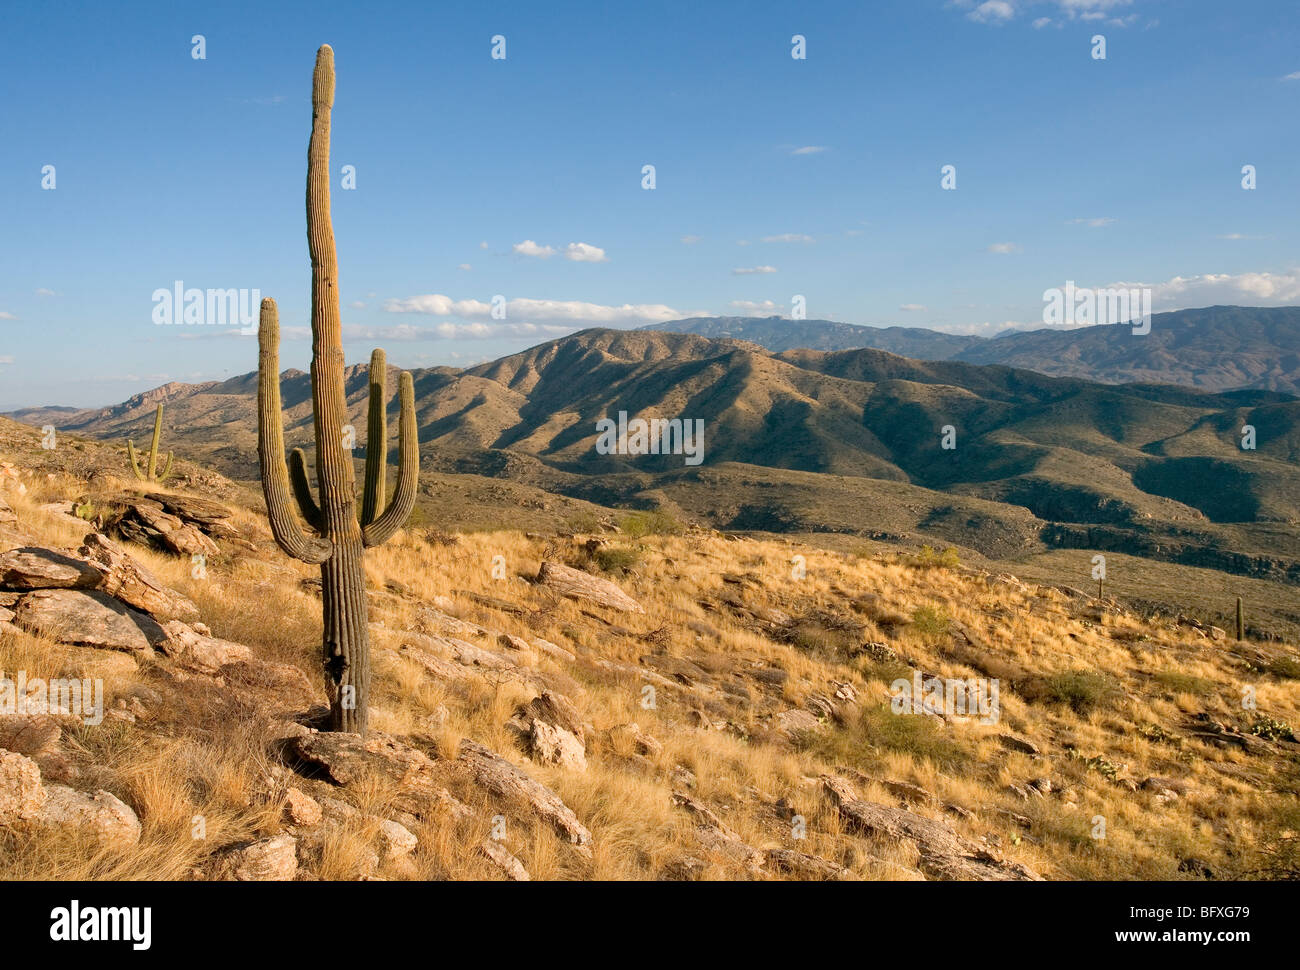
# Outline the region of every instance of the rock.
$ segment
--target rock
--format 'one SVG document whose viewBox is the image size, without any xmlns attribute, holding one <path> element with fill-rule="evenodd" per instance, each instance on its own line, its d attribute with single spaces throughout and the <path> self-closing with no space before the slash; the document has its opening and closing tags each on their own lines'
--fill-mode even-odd
<svg viewBox="0 0 1300 970">
<path fill-rule="evenodd" d="M 697 783 L 696 776 L 692 770 L 682 764 L 676 764 L 670 773 L 670 784 L 674 790 L 690 790 L 695 788 Z"/>
<path fill-rule="evenodd" d="M 17 521 L 17 516 L 13 509 L 5 502 L 3 498 L 0 498 L 0 525 L 16 525 Z"/>
<path fill-rule="evenodd" d="M 220 551 L 215 542 L 194 525 L 164 511 L 159 506 L 147 501 L 138 501 L 129 505 L 124 513 L 116 518 L 112 525 L 124 539 L 182 555 L 216 555 Z"/>
<path fill-rule="evenodd" d="M 582 854 L 590 858 L 591 834 L 553 791 L 531 778 L 521 770 L 484 746 L 465 738 L 460 745 L 459 758 L 471 771 L 480 785 L 496 796 L 520 803 L 549 824 Z"/>
<path fill-rule="evenodd" d="M 505 633 L 500 633 L 497 638 L 500 645 L 509 649 L 517 651 L 526 652 L 531 649 L 530 644 L 524 639 L 520 637 Z"/>
<path fill-rule="evenodd" d="M 370 779 L 381 779 L 392 785 L 397 793 L 393 805 L 422 819 L 428 811 L 432 800 L 441 789 L 436 783 L 435 764 L 428 756 L 379 731 L 372 730 L 364 737 L 356 734 L 337 732 L 322 732 L 289 739 L 288 751 L 306 765 L 324 772 L 327 779 L 343 787 Z"/>
<path fill-rule="evenodd" d="M 488 838 L 481 844 L 480 848 L 484 855 L 491 861 L 512 881 L 530 881 L 530 876 L 523 864 L 499 842 Z"/>
<path fill-rule="evenodd" d="M 165 631 L 151 616 L 127 606 L 105 593 L 67 589 L 45 589 L 30 592 L 20 600 L 16 612 L 16 622 L 20 627 L 61 642 L 101 648 L 134 651 L 146 651 L 168 638 Z"/>
<path fill-rule="evenodd" d="M 717 853 L 754 871 L 758 870 L 764 862 L 763 853 L 746 843 L 710 809 L 692 796 L 679 792 L 674 792 L 671 797 L 674 804 L 693 815 L 697 823 L 695 834 L 704 849 Z"/>
<path fill-rule="evenodd" d="M 141 825 L 134 811 L 110 793 L 101 789 L 91 796 L 61 785 L 48 785 L 46 789 L 47 798 L 38 818 L 38 824 L 51 828 L 74 831 L 91 836 L 102 846 L 118 850 L 130 848 L 138 843 L 141 835 Z"/>
<path fill-rule="evenodd" d="M 823 726 L 816 716 L 805 710 L 793 709 L 779 712 L 765 720 L 769 729 L 790 743 L 797 743 L 809 736 L 820 732 Z"/>
<path fill-rule="evenodd" d="M 962 837 L 946 823 L 911 812 L 858 799 L 848 781 L 826 774 L 822 779 L 824 790 L 837 806 L 841 816 L 850 827 L 867 835 L 890 838 L 914 844 L 920 857 L 919 866 L 923 873 L 937 879 L 996 881 L 1039 881 L 1042 877 L 1022 864 L 1004 862 L 989 850 Z"/>
<path fill-rule="evenodd" d="M 215 674 L 226 665 L 254 660 L 250 647 L 230 641 L 201 634 L 190 626 L 178 620 L 171 620 L 162 625 L 167 637 L 159 646 L 160 650 L 183 666 L 202 673 Z"/>
<path fill-rule="evenodd" d="M 897 653 L 885 642 L 864 642 L 854 653 L 864 655 L 876 663 L 899 663 L 900 659 Z"/>
<path fill-rule="evenodd" d="M 232 516 L 231 510 L 217 502 L 189 495 L 172 495 L 161 493 L 148 493 L 143 498 L 157 503 L 168 513 L 207 532 L 214 532 L 226 531 L 238 534 L 226 521 Z"/>
<path fill-rule="evenodd" d="M 1034 742 L 1008 733 L 998 734 L 998 742 L 1007 750 L 1032 756 L 1038 756 L 1041 750 Z"/>
<path fill-rule="evenodd" d="M 636 721 L 627 724 L 616 726 L 609 729 L 608 733 L 611 742 L 615 747 L 634 752 L 650 758 L 656 757 L 664 751 L 663 744 L 653 737 L 643 733 Z"/>
<path fill-rule="evenodd" d="M 157 617 L 174 617 L 182 619 L 198 619 L 198 610 L 194 603 L 183 595 L 165 586 L 149 571 L 109 539 L 97 533 L 89 533 L 78 551 L 101 573 L 97 587 L 104 592 Z"/>
<path fill-rule="evenodd" d="M 570 733 L 585 747 L 586 736 L 583 718 L 573 703 L 563 695 L 549 689 L 543 691 L 526 706 L 526 713 L 533 718 L 545 721 Z"/>
<path fill-rule="evenodd" d="M 323 818 L 323 811 L 321 805 L 307 794 L 296 788 L 291 787 L 287 790 L 284 808 L 284 813 L 286 820 L 295 825 L 310 827 L 319 824 Z"/>
<path fill-rule="evenodd" d="M 587 766 L 584 747 L 573 734 L 543 720 L 533 718 L 529 736 L 531 753 L 535 760 L 545 764 L 550 764 L 576 771 L 585 771 Z"/>
<path fill-rule="evenodd" d="M 5 825 L 18 821 L 25 821 L 35 819 L 46 801 L 47 795 L 41 784 L 41 774 L 37 764 L 27 757 L 7 750 L 0 750 L 0 825 Z"/>
<path fill-rule="evenodd" d="M 539 584 L 567 597 L 624 612 L 645 613 L 644 609 L 639 603 L 610 581 L 556 562 L 549 561 L 542 563 L 537 580 Z"/>
<path fill-rule="evenodd" d="M 57 588 L 92 588 L 99 583 L 99 573 L 91 564 L 52 549 L 30 546 L 15 549 L 0 555 L 0 585 L 14 590 L 27 590 Z"/>
<path fill-rule="evenodd" d="M 392 819 L 381 822 L 379 833 L 381 859 L 386 862 L 392 862 L 406 857 L 418 847 L 418 838 L 404 826 Z"/>
<path fill-rule="evenodd" d="M 765 854 L 766 865 L 774 870 L 789 874 L 800 880 L 811 881 L 844 881 L 856 878 L 846 868 L 835 863 L 814 856 L 788 849 L 768 849 Z"/>
<path fill-rule="evenodd" d="M 231 877 L 238 881 L 258 882 L 263 881 L 292 881 L 298 872 L 297 839 L 285 832 L 276 836 L 234 846 L 228 852 L 227 863 Z"/>
<path fill-rule="evenodd" d="M 422 633 L 449 636 L 487 635 L 488 631 L 475 623 L 462 620 L 441 610 L 424 607 L 416 611 L 416 625 Z M 446 607 L 450 608 L 451 604 L 448 600 Z"/>
<path fill-rule="evenodd" d="M 569 651 L 551 642 L 541 638 L 534 638 L 531 645 L 539 651 L 557 659 L 563 660 L 571 663 L 576 661 L 576 655 Z"/>
</svg>

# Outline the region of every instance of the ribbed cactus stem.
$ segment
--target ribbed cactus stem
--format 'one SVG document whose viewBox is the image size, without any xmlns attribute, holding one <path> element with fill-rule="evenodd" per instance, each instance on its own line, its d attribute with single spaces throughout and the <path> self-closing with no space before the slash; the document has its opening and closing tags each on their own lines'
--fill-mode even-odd
<svg viewBox="0 0 1300 970">
<path fill-rule="evenodd" d="M 157 471 L 157 464 L 161 433 L 164 404 L 159 403 L 156 408 L 154 424 L 148 461 L 146 470 L 142 471 L 137 453 L 134 448 L 133 440 L 127 439 L 128 454 L 134 473 L 138 480 L 161 482 L 167 478 L 172 467 L 173 453 L 169 451 L 161 475 Z"/>
<path fill-rule="evenodd" d="M 1243 602 L 1241 597 L 1236 597 L 1236 638 L 1240 643 L 1244 638 L 1244 621 Z"/>
<path fill-rule="evenodd" d="M 301 560 L 321 564 L 323 601 L 322 651 L 332 730 L 364 733 L 367 726 L 367 699 L 370 676 L 368 621 L 363 562 L 364 548 L 384 542 L 402 525 L 413 507 L 418 479 L 418 448 L 412 378 L 404 372 L 400 380 L 401 413 L 399 477 L 392 503 L 384 505 L 386 434 L 384 380 L 386 361 L 381 350 L 372 355 L 365 487 L 361 519 L 356 506 L 355 474 L 349 450 L 344 448 L 344 428 L 348 421 L 339 304 L 336 251 L 330 213 L 329 168 L 330 116 L 334 90 L 333 52 L 329 46 L 319 48 L 313 79 L 313 123 L 309 145 L 306 202 L 308 240 L 311 260 L 313 355 L 311 371 L 319 502 L 313 497 L 304 452 L 295 448 L 287 468 L 284 457 L 278 362 L 278 317 L 274 301 L 264 299 L 260 334 L 259 443 L 263 486 L 273 533 L 283 550 Z M 305 536 L 292 512 L 292 499 L 321 538 Z"/>
<path fill-rule="evenodd" d="M 361 524 L 363 528 L 374 522 L 384 509 L 386 494 L 386 460 L 387 438 L 386 413 L 386 355 L 382 349 L 375 349 L 372 353 L 369 371 L 368 423 L 366 445 L 367 451 L 362 506 Z"/>
</svg>

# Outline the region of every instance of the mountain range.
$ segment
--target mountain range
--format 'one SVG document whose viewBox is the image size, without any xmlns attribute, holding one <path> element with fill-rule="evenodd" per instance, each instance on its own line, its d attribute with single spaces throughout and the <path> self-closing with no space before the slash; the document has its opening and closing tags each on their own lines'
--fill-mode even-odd
<svg viewBox="0 0 1300 970">
<path fill-rule="evenodd" d="M 952 360 L 983 364 L 1000 364 L 1057 376 L 1075 377 L 1106 383 L 1170 383 L 1214 391 L 1241 388 L 1258 388 L 1300 395 L 1300 307 L 1269 308 L 1218 306 L 1153 314 L 1150 333 L 1138 335 L 1127 325 L 1078 327 L 1070 329 L 1008 330 L 993 338 L 949 334 L 917 327 L 868 327 L 822 320 L 794 320 L 778 317 L 700 317 L 650 325 L 644 329 L 748 340 L 775 352 L 801 348 L 830 351 L 871 348 L 923 360 Z"/>
<path fill-rule="evenodd" d="M 426 499 L 433 517 L 445 516 L 463 474 L 520 486 L 544 503 L 546 494 L 613 507 L 663 508 L 679 517 L 725 529 L 851 535 L 889 540 L 952 544 L 995 561 L 1017 561 L 1063 549 L 1105 550 L 1287 583 L 1300 582 L 1300 399 L 1268 389 L 1212 392 L 1161 384 L 1108 384 L 997 365 L 915 360 L 875 349 L 770 351 L 750 341 L 658 331 L 592 329 L 464 370 L 441 367 L 413 371 Z M 31 409 L 10 417 L 107 439 L 147 439 L 156 402 L 165 402 L 164 447 L 244 481 L 257 478 L 255 372 L 218 383 L 172 384 L 103 410 Z M 681 455 L 600 453 L 596 423 L 620 414 L 646 418 L 703 420 L 704 463 L 694 468 Z M 312 451 L 311 379 L 292 369 L 281 376 L 287 441 Z M 365 428 L 366 368 L 356 364 L 346 372 L 350 421 Z M 390 428 L 396 430 L 396 402 L 390 400 Z"/>
</svg>

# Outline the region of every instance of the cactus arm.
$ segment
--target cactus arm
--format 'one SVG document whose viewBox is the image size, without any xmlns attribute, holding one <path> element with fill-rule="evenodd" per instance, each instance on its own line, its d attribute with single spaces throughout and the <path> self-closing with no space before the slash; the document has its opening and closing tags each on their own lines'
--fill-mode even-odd
<svg viewBox="0 0 1300 970">
<path fill-rule="evenodd" d="M 320 508 L 313 495 L 307 471 L 305 454 L 301 448 L 294 448 L 290 455 L 289 469 L 292 486 L 301 514 L 310 526 L 323 534 L 324 524 Z"/>
<path fill-rule="evenodd" d="M 363 530 L 364 544 L 368 547 L 380 546 L 405 524 L 414 506 L 417 492 L 419 469 L 418 441 L 414 400 L 413 380 L 409 372 L 403 372 L 399 379 L 400 414 L 399 433 L 399 465 L 397 481 L 392 501 L 377 520 Z"/>
<path fill-rule="evenodd" d="M 173 452 L 169 451 L 166 458 L 163 469 L 157 476 L 156 481 L 161 483 L 169 477 L 172 468 L 173 456 Z"/>
<path fill-rule="evenodd" d="M 258 441 L 262 483 L 272 532 L 278 544 L 287 554 L 307 563 L 318 564 L 325 562 L 333 552 L 330 543 L 304 534 L 293 514 L 288 472 L 285 464 L 278 362 L 279 325 L 277 307 L 273 299 L 263 299 L 260 313 L 259 342 Z"/>
<path fill-rule="evenodd" d="M 384 510 L 386 495 L 387 436 L 386 413 L 386 355 L 382 349 L 375 349 L 372 353 L 369 374 L 368 423 L 366 445 L 367 452 L 362 507 L 361 524 L 363 528 L 374 522 Z"/>
<path fill-rule="evenodd" d="M 133 471 L 137 479 L 144 481 L 147 479 L 139 464 L 138 457 L 133 445 L 132 441 L 128 438 L 127 447 L 129 457 Z"/>
</svg>

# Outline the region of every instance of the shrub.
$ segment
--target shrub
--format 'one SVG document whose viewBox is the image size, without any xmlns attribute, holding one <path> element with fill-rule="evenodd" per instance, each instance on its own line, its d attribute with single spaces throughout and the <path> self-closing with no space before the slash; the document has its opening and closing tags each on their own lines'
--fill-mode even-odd
<svg viewBox="0 0 1300 970">
<path fill-rule="evenodd" d="M 953 547 L 947 547 L 940 553 L 927 544 L 922 546 L 921 551 L 911 559 L 911 565 L 920 568 L 955 568 L 961 565 L 958 551 Z"/>
<path fill-rule="evenodd" d="M 636 539 L 651 535 L 668 535 L 677 534 L 682 531 L 682 526 L 671 514 L 661 509 L 631 512 L 618 523 L 622 533 L 630 538 Z"/>
<path fill-rule="evenodd" d="M 598 568 L 605 572 L 616 572 L 632 569 L 641 564 L 643 557 L 643 551 L 639 548 L 627 546 L 621 547 L 601 547 L 594 553 L 593 558 Z"/>
<path fill-rule="evenodd" d="M 1113 680 L 1107 676 L 1096 672 L 1076 670 L 1046 678 L 1043 695 L 1044 700 L 1068 704 L 1076 714 L 1085 715 L 1097 706 L 1112 699 L 1118 692 L 1118 688 Z"/>
<path fill-rule="evenodd" d="M 912 629 L 927 643 L 933 644 L 947 634 L 951 620 L 945 610 L 938 606 L 925 605 L 914 610 L 911 621 Z"/>
</svg>

